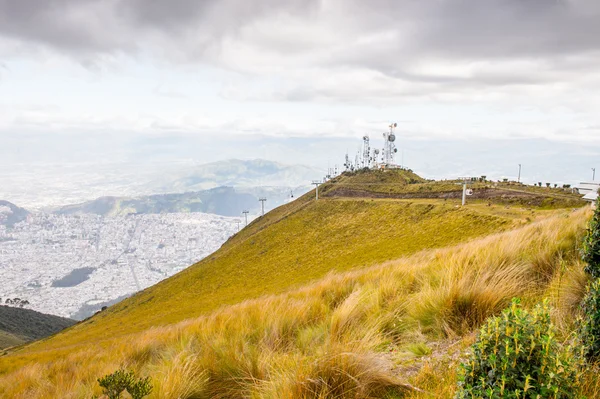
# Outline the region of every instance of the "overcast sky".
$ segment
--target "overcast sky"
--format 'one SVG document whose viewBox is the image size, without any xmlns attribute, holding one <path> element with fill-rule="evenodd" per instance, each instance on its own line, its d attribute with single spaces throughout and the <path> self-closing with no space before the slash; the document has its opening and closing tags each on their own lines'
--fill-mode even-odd
<svg viewBox="0 0 600 399">
<path fill-rule="evenodd" d="M 405 147 L 408 166 L 436 178 L 470 173 L 513 176 L 516 162 L 528 163 L 529 169 L 552 170 L 553 176 L 531 175 L 530 179 L 578 180 L 591 178 L 591 168 L 600 165 L 600 1 L 596 0 L 157 0 L 0 0 L 0 154 L 5 164 L 44 161 L 67 162 L 78 153 L 89 161 L 98 150 L 98 158 L 141 157 L 190 157 L 208 161 L 233 157 L 264 157 L 283 161 L 324 165 L 327 161 L 343 163 L 343 152 L 368 133 L 377 141 L 389 122 L 398 122 L 399 145 Z M 138 151 L 137 145 L 147 148 L 147 143 L 154 143 L 153 151 Z M 52 147 L 69 148 L 69 152 L 50 151 Z M 199 149 L 210 141 L 210 152 Z M 198 152 L 191 151 L 191 144 L 199 144 Z"/>
</svg>

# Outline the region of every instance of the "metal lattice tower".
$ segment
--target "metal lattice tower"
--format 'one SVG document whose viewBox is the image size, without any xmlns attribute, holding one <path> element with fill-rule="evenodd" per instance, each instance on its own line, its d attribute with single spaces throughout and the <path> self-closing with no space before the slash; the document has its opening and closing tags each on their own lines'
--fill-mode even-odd
<svg viewBox="0 0 600 399">
<path fill-rule="evenodd" d="M 389 125 L 389 132 L 383 132 L 384 142 L 384 146 L 382 154 L 382 162 L 387 166 L 394 165 L 394 158 L 397 151 L 395 144 L 396 137 L 393 130 L 397 127 L 397 123 L 393 123 Z"/>
<path fill-rule="evenodd" d="M 248 224 L 248 222 L 247 218 L 249 211 L 247 210 L 242 211 L 243 215 L 244 213 L 245 219 L 245 226 L 249 225 Z"/>
<path fill-rule="evenodd" d="M 364 135 L 363 138 L 362 158 L 362 162 L 361 167 L 365 168 L 366 167 L 370 167 L 371 156 L 370 152 L 370 139 L 368 135 Z"/>
</svg>

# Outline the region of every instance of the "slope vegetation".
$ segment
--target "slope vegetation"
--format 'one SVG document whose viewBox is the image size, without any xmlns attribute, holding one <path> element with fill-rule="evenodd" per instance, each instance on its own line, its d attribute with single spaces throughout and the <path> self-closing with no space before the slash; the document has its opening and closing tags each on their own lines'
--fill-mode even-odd
<svg viewBox="0 0 600 399">
<path fill-rule="evenodd" d="M 472 340 L 472 331 L 487 317 L 500 311 L 517 295 L 531 305 L 544 297 L 550 298 L 556 310 L 555 317 L 564 336 L 569 335 L 587 279 L 578 260 L 577 246 L 589 213 L 565 211 L 560 214 L 511 231 L 493 235 L 457 246 L 422 252 L 372 267 L 328 276 L 304 288 L 227 307 L 178 324 L 131 335 L 124 339 L 115 338 L 107 345 L 90 344 L 72 348 L 62 356 L 45 360 L 40 352 L 34 360 L 12 355 L 6 359 L 21 364 L 24 359 L 30 362 L 13 373 L 0 378 L 0 397 L 90 397 L 100 393 L 95 379 L 122 366 L 151 377 L 155 388 L 151 398 L 357 398 L 388 397 L 451 398 L 456 380 L 455 371 L 460 353 Z M 428 391 L 423 394 L 415 386 Z"/>
<path fill-rule="evenodd" d="M 114 335 L 139 331 L 149 327 L 171 323 L 210 312 L 220 307 L 269 294 L 277 294 L 320 278 L 333 271 L 346 271 L 375 264 L 427 249 L 451 245 L 476 237 L 507 229 L 524 222 L 529 213 L 508 214 L 502 207 L 496 211 L 458 208 L 448 204 L 432 202 L 385 200 L 360 201 L 337 199 L 315 201 L 308 196 L 298 202 L 282 207 L 260 219 L 231 239 L 219 250 L 204 260 L 180 273 L 110 308 L 90 320 L 80 324 L 42 346 L 55 347 L 103 338 L 107 329 Z"/>
<path fill-rule="evenodd" d="M 549 289 L 560 262 L 574 263 L 576 237 L 585 220 L 585 213 L 562 209 L 566 204 L 528 208 L 497 205 L 494 198 L 460 207 L 453 198 L 377 198 L 381 186 L 351 179 L 381 179 L 380 171 L 343 177 L 348 185 L 361 183 L 364 196 L 328 195 L 332 185 L 323 187 L 326 196 L 315 202 L 314 191 L 259 218 L 228 241 L 216 253 L 176 275 L 59 334 L 27 346 L 0 359 L 0 374 L 23 368 L 4 382 L 26 373 L 49 382 L 39 395 L 92 395 L 96 376 L 125 363 L 142 373 L 165 373 L 178 381 L 162 381 L 155 397 L 255 397 L 281 397 L 273 393 L 285 388 L 299 393 L 311 378 L 335 366 L 341 356 L 354 373 L 372 375 L 378 388 L 396 390 L 403 385 L 398 378 L 379 372 L 397 361 L 381 355 L 381 350 L 398 350 L 411 343 L 409 337 L 448 338 L 466 333 L 488 315 L 500 310 L 511 296 L 529 293 L 539 295 Z M 412 190 L 409 186 L 429 183 L 408 171 L 385 173 L 386 185 Z M 187 383 L 207 381 L 211 383 L 195 396 L 173 394 Z M 301 395 L 291 394 L 283 397 L 344 397 L 315 386 Z M 26 378 L 18 388 L 0 390 L 10 397 L 30 388 Z M 76 376 L 77 383 L 53 381 L 64 372 Z M 44 370 L 31 370 L 31 363 L 45 364 Z M 291 384 L 299 378 L 306 383 L 285 387 L 276 384 Z M 290 364 L 306 365 L 307 369 L 287 369 Z M 345 353 L 356 353 L 356 358 L 346 358 Z M 258 381 L 266 381 L 264 386 L 251 386 Z M 380 365 L 373 369 L 369 359 Z M 313 391 L 322 392 L 317 396 L 308 395 Z"/>
</svg>

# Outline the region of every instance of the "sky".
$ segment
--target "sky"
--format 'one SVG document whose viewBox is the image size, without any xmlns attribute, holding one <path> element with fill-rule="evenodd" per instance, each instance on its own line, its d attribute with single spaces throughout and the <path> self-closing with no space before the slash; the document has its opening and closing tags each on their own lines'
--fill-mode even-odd
<svg viewBox="0 0 600 399">
<path fill-rule="evenodd" d="M 208 162 L 231 158 L 258 158 L 323 167 L 342 163 L 345 152 L 355 153 L 365 133 L 377 144 L 390 122 L 397 122 L 398 144 L 405 164 L 426 177 L 443 178 L 468 175 L 515 178 L 521 162 L 525 181 L 575 182 L 592 179 L 592 168 L 600 165 L 600 1 L 594 0 L 189 0 L 0 0 L 0 169 L 11 170 L 10 175 L 35 174 L 52 164 L 59 180 L 62 165 L 96 164 L 161 165 L 185 161 Z"/>
</svg>

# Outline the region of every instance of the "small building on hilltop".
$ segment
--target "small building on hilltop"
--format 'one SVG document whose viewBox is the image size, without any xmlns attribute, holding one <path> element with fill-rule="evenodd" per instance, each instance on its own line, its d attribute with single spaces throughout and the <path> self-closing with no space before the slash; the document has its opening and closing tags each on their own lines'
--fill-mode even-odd
<svg viewBox="0 0 600 399">
<path fill-rule="evenodd" d="M 584 194 L 583 199 L 592 203 L 592 207 L 595 207 L 598 198 L 600 187 L 600 183 L 592 182 L 583 182 L 578 185 L 577 189 L 580 194 Z"/>
</svg>

